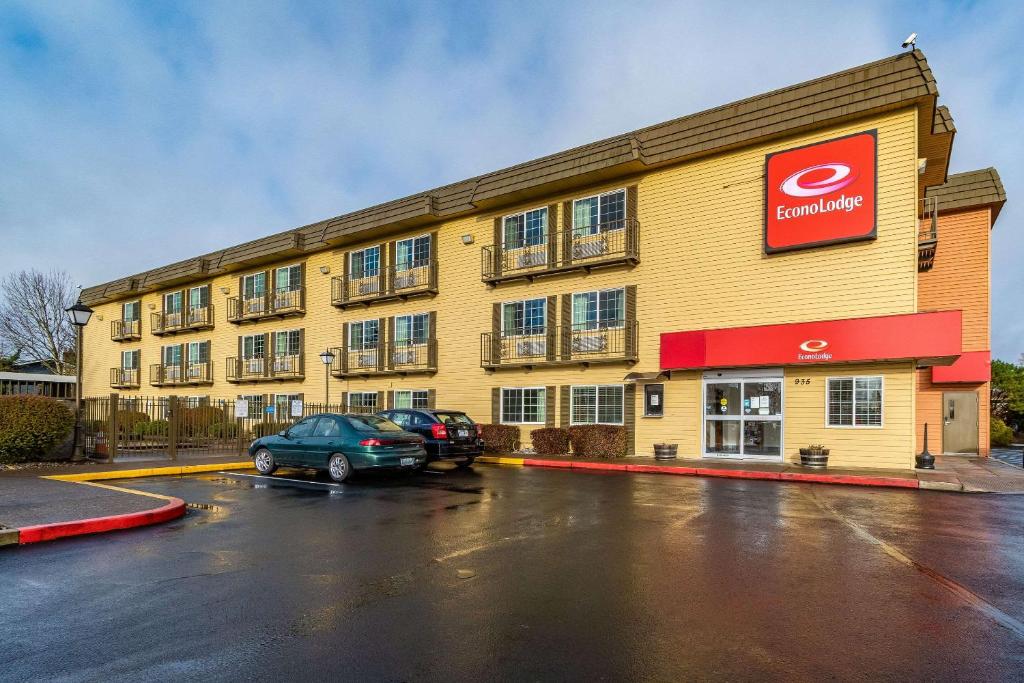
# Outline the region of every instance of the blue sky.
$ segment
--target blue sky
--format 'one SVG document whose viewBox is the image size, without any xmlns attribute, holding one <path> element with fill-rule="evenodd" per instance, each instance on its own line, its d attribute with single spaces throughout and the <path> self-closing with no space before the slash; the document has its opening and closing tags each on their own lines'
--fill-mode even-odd
<svg viewBox="0 0 1024 683">
<path fill-rule="evenodd" d="M 952 171 L 997 166 L 1010 197 L 993 234 L 993 351 L 1008 361 L 1024 353 L 1024 243 L 1020 230 L 1024 201 L 1021 134 L 1024 55 L 1017 42 L 1024 29 L 1022 3 L 814 3 L 758 3 L 336 2 L 8 2 L 0 2 L 0 224 L 5 255 L 0 274 L 27 267 L 66 269 L 85 286 L 404 195 L 896 53 L 904 36 L 915 30 L 958 126 Z"/>
</svg>

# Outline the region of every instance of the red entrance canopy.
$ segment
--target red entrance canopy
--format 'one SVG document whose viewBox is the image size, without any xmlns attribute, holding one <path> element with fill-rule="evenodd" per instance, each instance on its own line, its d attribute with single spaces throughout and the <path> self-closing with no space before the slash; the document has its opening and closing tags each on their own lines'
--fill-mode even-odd
<svg viewBox="0 0 1024 683">
<path fill-rule="evenodd" d="M 976 352 L 965 352 L 951 365 L 944 367 L 935 367 L 931 369 L 933 383 L 937 384 L 946 383 L 981 383 L 989 381 L 991 377 L 991 360 L 989 351 L 980 351 Z"/>
<path fill-rule="evenodd" d="M 943 311 L 936 312 L 787 324 L 662 333 L 660 348 L 660 366 L 662 370 L 726 367 L 877 361 L 916 360 L 921 365 L 950 365 L 961 355 L 961 311 Z"/>
</svg>

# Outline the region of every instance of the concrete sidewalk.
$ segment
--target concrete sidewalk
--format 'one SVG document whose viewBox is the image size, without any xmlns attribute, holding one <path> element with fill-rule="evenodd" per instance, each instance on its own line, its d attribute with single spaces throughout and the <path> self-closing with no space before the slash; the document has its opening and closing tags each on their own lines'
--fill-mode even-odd
<svg viewBox="0 0 1024 683">
<path fill-rule="evenodd" d="M 704 459 L 678 459 L 661 461 L 648 457 L 635 457 L 611 459 L 576 458 L 569 456 L 536 456 L 518 454 L 510 456 L 482 456 L 477 462 L 496 464 L 588 470 L 621 471 L 641 473 L 771 480 L 949 491 L 969 493 L 1024 493 L 1024 471 L 993 459 L 974 456 L 936 456 L 936 470 L 889 470 L 857 468 L 839 468 L 811 469 L 792 463 L 774 463 Z"/>
</svg>

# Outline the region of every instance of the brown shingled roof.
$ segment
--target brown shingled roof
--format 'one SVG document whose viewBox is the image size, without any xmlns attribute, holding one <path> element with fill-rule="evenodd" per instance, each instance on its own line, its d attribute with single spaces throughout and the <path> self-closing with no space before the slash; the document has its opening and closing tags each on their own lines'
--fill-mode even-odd
<svg viewBox="0 0 1024 683">
<path fill-rule="evenodd" d="M 946 184 L 926 189 L 926 197 L 937 197 L 939 213 L 987 206 L 992 206 L 992 219 L 993 225 L 1006 200 L 1006 194 L 998 173 L 995 168 L 989 168 L 950 175 Z"/>
<path fill-rule="evenodd" d="M 378 237 L 419 225 L 498 207 L 632 173 L 702 157 L 732 149 L 902 107 L 922 107 L 921 120 L 934 121 L 935 130 L 921 130 L 919 144 L 932 163 L 921 184 L 943 182 L 952 134 L 952 120 L 945 109 L 934 106 L 939 91 L 923 54 L 916 49 L 861 66 L 620 135 L 400 199 L 89 288 L 82 292 L 83 302 L 97 303 L 167 286 L 186 280 L 232 271 L 297 253 L 313 252 L 368 238 L 368 230 Z"/>
</svg>

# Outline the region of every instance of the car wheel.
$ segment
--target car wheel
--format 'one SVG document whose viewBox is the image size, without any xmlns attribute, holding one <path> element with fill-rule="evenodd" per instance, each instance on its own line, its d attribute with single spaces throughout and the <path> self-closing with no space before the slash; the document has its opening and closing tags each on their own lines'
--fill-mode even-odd
<svg viewBox="0 0 1024 683">
<path fill-rule="evenodd" d="M 347 480 L 352 475 L 352 467 L 347 457 L 340 453 L 336 453 L 331 456 L 328 463 L 328 472 L 331 478 L 335 481 L 341 483 Z"/>
<path fill-rule="evenodd" d="M 466 459 L 457 463 L 457 468 L 465 469 L 471 467 L 475 461 L 475 457 L 467 457 Z"/>
<path fill-rule="evenodd" d="M 254 464 L 258 472 L 263 475 L 271 475 L 279 468 L 271 452 L 265 448 L 261 448 L 256 453 L 254 457 Z"/>
</svg>

